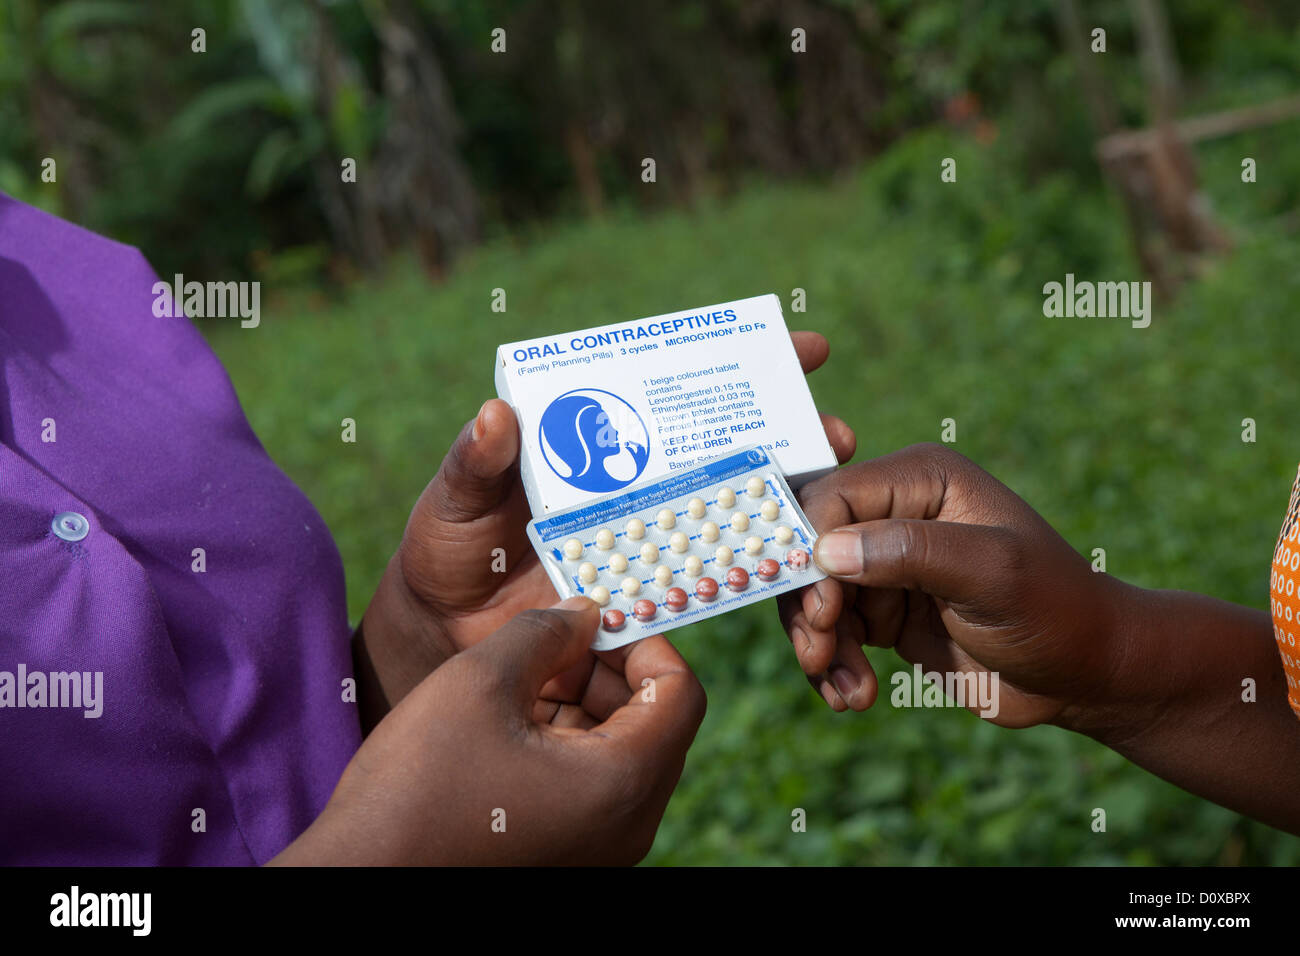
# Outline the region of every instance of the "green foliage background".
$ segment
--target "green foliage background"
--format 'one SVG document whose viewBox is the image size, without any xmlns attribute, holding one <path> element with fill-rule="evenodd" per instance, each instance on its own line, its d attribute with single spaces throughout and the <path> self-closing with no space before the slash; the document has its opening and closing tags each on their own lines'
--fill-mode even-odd
<svg viewBox="0 0 1300 956">
<path fill-rule="evenodd" d="M 416 498 L 461 426 L 493 392 L 491 363 L 497 343 L 776 291 L 792 325 L 825 333 L 833 356 L 811 380 L 818 406 L 846 418 L 859 434 L 859 460 L 937 437 L 942 418 L 958 419 L 958 448 L 1018 491 L 1084 553 L 1104 546 L 1110 572 L 1145 586 L 1186 588 L 1265 608 L 1269 556 L 1300 455 L 1294 311 L 1300 296 L 1300 163 L 1295 123 L 1196 146 L 1206 191 L 1238 245 L 1141 331 L 1120 320 L 1045 319 L 1041 286 L 1070 272 L 1082 279 L 1138 278 L 1120 207 L 1099 178 L 1076 74 L 1059 47 L 1052 0 L 685 1 L 621 20 L 603 0 L 411 0 L 441 54 L 490 239 L 462 257 L 445 283 L 431 284 L 412 256 L 358 281 L 324 280 L 334 249 L 308 169 L 320 156 L 367 155 L 387 120 L 370 20 L 388 3 L 324 3 L 335 37 L 357 65 L 330 116 L 315 112 L 298 49 L 308 29 L 297 5 L 281 0 L 9 3 L 0 6 L 0 189 L 141 247 L 161 271 L 263 279 L 262 327 L 204 323 L 265 446 L 322 511 L 343 553 L 352 619 L 362 613 Z M 867 715 L 833 715 L 807 687 L 769 605 L 677 632 L 676 641 L 707 686 L 711 707 L 651 855 L 650 863 L 1297 864 L 1300 842 L 1161 783 L 1100 746 L 1057 730 L 1001 731 L 963 712 L 889 707 L 889 674 L 903 666 L 889 651 L 869 651 L 885 692 Z M 1189 112 L 1247 105 L 1295 92 L 1300 69 L 1300 10 L 1290 3 L 1169 0 Z M 799 120 L 840 88 L 840 74 L 793 73 L 788 28 L 806 20 L 833 25 L 815 36 L 864 68 L 857 82 L 871 109 L 846 105 L 825 115 L 852 136 L 839 145 Z M 1111 51 L 1100 63 L 1129 125 L 1143 121 L 1142 91 L 1125 0 L 1083 0 L 1088 21 L 1107 25 Z M 599 131 L 603 117 L 623 118 L 597 147 L 604 216 L 584 220 L 560 134 L 574 115 Z M 771 93 L 765 116 L 790 151 L 777 163 L 747 140 L 733 69 Z M 638 182 L 639 156 L 698 156 L 704 173 L 685 191 L 668 161 L 655 188 Z M 982 130 L 943 123 L 944 104 L 969 93 L 981 106 Z M 486 32 L 508 22 L 517 60 L 486 55 Z M 39 182 L 40 160 L 58 146 L 70 160 L 57 186 Z M 208 27 L 210 53 L 177 52 L 195 23 Z M 1241 157 L 1258 160 L 1259 182 L 1240 182 Z M 358 421 L 358 443 L 339 443 L 342 418 Z M 957 158 L 958 182 L 941 184 L 939 162 Z M 807 314 L 788 311 L 792 289 L 807 290 Z M 509 311 L 490 311 L 493 288 L 507 288 Z M 792 808 L 807 810 L 807 833 L 790 832 Z M 1091 832 L 1092 808 L 1107 810 L 1108 832 Z M 1258 442 L 1240 441 L 1244 417 L 1258 422 Z"/>
<path fill-rule="evenodd" d="M 1239 155 L 1256 156 L 1266 181 L 1298 181 L 1300 161 L 1280 129 L 1209 149 L 1204 171 L 1212 196 L 1238 230 L 1241 248 L 1142 331 L 1121 320 L 1044 319 L 1040 286 L 1051 277 L 1132 275 L 1120 210 L 1097 185 L 1064 171 L 1027 187 L 1007 173 L 1015 161 L 1011 145 L 980 146 L 937 130 L 910 136 L 868 168 L 831 185 L 754 185 L 733 201 L 644 219 L 633 214 L 492 243 L 475 253 L 445 286 L 432 291 L 409 266 L 353 289 L 336 305 L 304 292 L 277 301 L 255 335 L 226 325 L 210 331 L 263 442 L 324 513 L 346 558 L 351 612 L 359 616 L 403 527 L 407 511 L 460 427 L 492 393 L 493 350 L 499 342 L 770 291 L 808 290 L 808 313 L 787 318 L 829 336 L 832 358 L 811 380 L 818 406 L 844 416 L 859 433 L 859 459 L 937 437 L 942 417 L 959 420 L 957 447 L 1016 489 L 1084 553 L 1105 546 L 1111 572 L 1146 586 L 1186 588 L 1265 608 L 1268 562 L 1300 454 L 1300 426 L 1294 413 L 1294 303 L 1300 295 L 1300 240 L 1266 214 L 1273 187 L 1240 183 Z M 709 690 L 710 709 L 649 861 L 657 863 L 1118 863 L 1300 863 L 1300 842 L 1165 785 L 1093 742 L 1050 728 L 1003 731 L 962 712 L 894 709 L 884 699 L 866 715 L 835 715 L 807 688 L 771 607 L 764 605 L 677 633 L 677 643 Z M 938 185 L 939 158 L 958 158 L 958 184 Z M 903 663 L 875 648 L 869 656 L 883 680 Z M 338 444 L 342 417 L 358 419 L 358 444 Z M 490 290 L 508 288 L 508 312 L 490 312 Z M 808 810 L 808 833 L 790 832 L 793 807 Z M 1241 419 L 1258 421 L 1258 443 L 1241 442 Z M 1092 808 L 1107 809 L 1107 833 L 1090 831 Z"/>
</svg>

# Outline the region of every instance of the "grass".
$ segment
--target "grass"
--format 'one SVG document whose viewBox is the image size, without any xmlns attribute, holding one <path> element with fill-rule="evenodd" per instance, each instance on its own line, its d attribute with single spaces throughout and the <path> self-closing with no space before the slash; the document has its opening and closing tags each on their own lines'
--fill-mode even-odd
<svg viewBox="0 0 1300 956">
<path fill-rule="evenodd" d="M 832 341 L 832 360 L 811 381 L 817 404 L 846 418 L 859 433 L 859 460 L 939 436 L 942 418 L 957 419 L 957 447 L 1021 493 L 1083 553 L 1105 547 L 1110 572 L 1144 585 L 1185 588 L 1265 608 L 1269 558 L 1300 452 L 1292 318 L 1300 290 L 1300 243 L 1276 217 L 1279 181 L 1300 181 L 1281 134 L 1261 134 L 1204 150 L 1202 172 L 1217 209 L 1239 238 L 1238 248 L 1139 331 L 1123 320 L 1044 318 L 1041 288 L 1053 278 L 1136 279 L 1120 209 L 1097 182 L 1064 172 L 1017 182 L 1012 150 L 923 131 L 849 178 L 821 184 L 754 184 L 732 199 L 644 220 L 629 213 L 492 242 L 463 262 L 449 281 L 434 288 L 406 264 L 333 300 L 306 290 L 271 298 L 256 331 L 228 324 L 206 328 L 269 452 L 311 497 L 332 528 L 346 563 L 350 612 L 359 617 L 402 531 L 408 511 L 459 428 L 492 393 L 492 359 L 497 343 L 775 291 L 783 297 L 791 326 L 817 329 Z M 886 700 L 865 715 L 833 715 L 806 686 L 770 606 L 762 605 L 675 635 L 709 692 L 710 710 L 649 860 L 654 863 L 767 864 L 1175 864 L 1300 862 L 1300 841 L 1186 795 L 1091 742 L 1053 728 L 1001 731 L 960 710 L 893 710 Z M 870 651 L 883 685 L 903 663 L 886 651 Z M 1259 160 L 1261 184 L 1239 182 L 1242 155 Z M 958 183 L 939 183 L 939 161 L 958 159 Z M 789 315 L 791 289 L 807 290 L 808 313 Z M 357 444 L 340 443 L 340 420 L 357 419 Z M 790 831 L 795 807 L 807 810 L 807 833 Z M 507 313 L 489 309 L 496 287 L 507 290 Z M 1256 420 L 1257 442 L 1242 442 L 1242 419 Z M 1097 806 L 1107 811 L 1107 832 L 1090 829 Z"/>
</svg>

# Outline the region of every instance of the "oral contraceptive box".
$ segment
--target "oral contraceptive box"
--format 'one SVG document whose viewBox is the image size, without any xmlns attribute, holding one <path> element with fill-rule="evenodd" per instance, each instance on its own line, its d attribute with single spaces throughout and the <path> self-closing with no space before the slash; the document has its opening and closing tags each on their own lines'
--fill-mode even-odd
<svg viewBox="0 0 1300 956">
<path fill-rule="evenodd" d="M 793 488 L 837 466 L 791 342 L 777 295 L 770 294 L 702 308 L 500 345 L 495 374 L 498 395 L 514 407 L 521 426 L 521 474 L 533 515 L 546 515 L 624 489 L 636 482 L 668 476 L 753 443 L 778 454 Z"/>
<path fill-rule="evenodd" d="M 607 650 L 803 586 L 826 577 L 810 559 L 816 535 L 795 500 L 775 458 L 759 445 L 737 450 L 699 466 L 640 483 L 573 508 L 559 510 L 529 521 L 527 533 L 561 598 L 584 594 L 602 607 L 602 621 L 592 648 Z"/>
</svg>

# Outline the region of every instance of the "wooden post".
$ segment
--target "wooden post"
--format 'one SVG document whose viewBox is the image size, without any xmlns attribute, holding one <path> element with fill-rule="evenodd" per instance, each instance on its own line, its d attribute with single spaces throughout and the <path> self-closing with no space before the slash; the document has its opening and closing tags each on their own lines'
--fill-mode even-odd
<svg viewBox="0 0 1300 956">
<path fill-rule="evenodd" d="M 1174 48 L 1161 0 L 1129 0 L 1129 7 L 1136 26 L 1150 127 L 1140 131 L 1121 131 L 1115 119 L 1117 111 L 1092 58 L 1076 0 L 1060 0 L 1058 21 L 1067 47 L 1072 53 L 1097 134 L 1096 152 L 1102 169 L 1115 186 L 1123 203 L 1136 258 L 1160 297 L 1168 299 L 1188 276 L 1198 270 L 1202 256 L 1230 248 L 1227 235 L 1213 220 L 1198 186 L 1195 161 L 1185 125 L 1176 121 L 1179 75 Z"/>
</svg>

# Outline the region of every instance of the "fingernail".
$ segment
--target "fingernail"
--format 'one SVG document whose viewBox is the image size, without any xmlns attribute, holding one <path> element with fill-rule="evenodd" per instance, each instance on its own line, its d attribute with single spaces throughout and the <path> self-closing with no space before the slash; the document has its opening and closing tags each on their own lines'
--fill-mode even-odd
<svg viewBox="0 0 1300 956">
<path fill-rule="evenodd" d="M 791 636 L 798 657 L 802 658 L 807 650 L 811 649 L 811 642 L 803 628 L 797 626 L 792 629 Z"/>
<path fill-rule="evenodd" d="M 484 412 L 488 402 L 485 402 L 481 408 L 475 419 L 471 434 L 471 440 L 476 441 L 480 440 L 486 432 L 486 427 L 484 419 Z"/>
<path fill-rule="evenodd" d="M 858 682 L 847 668 L 837 665 L 831 668 L 828 675 L 843 699 L 848 702 L 858 688 Z"/>
<path fill-rule="evenodd" d="M 861 537 L 857 533 L 845 531 L 832 531 L 820 537 L 816 542 L 814 557 L 817 564 L 829 574 L 848 576 L 862 573 L 864 562 Z"/>
<path fill-rule="evenodd" d="M 594 606 L 594 602 L 585 596 L 577 595 L 558 602 L 552 606 L 552 609 L 570 611 L 583 611 Z"/>
<path fill-rule="evenodd" d="M 829 707 L 834 711 L 839 712 L 843 709 L 847 709 L 847 705 L 839 695 L 835 688 L 831 685 L 829 681 L 823 678 L 820 683 L 819 692 Z"/>
</svg>

